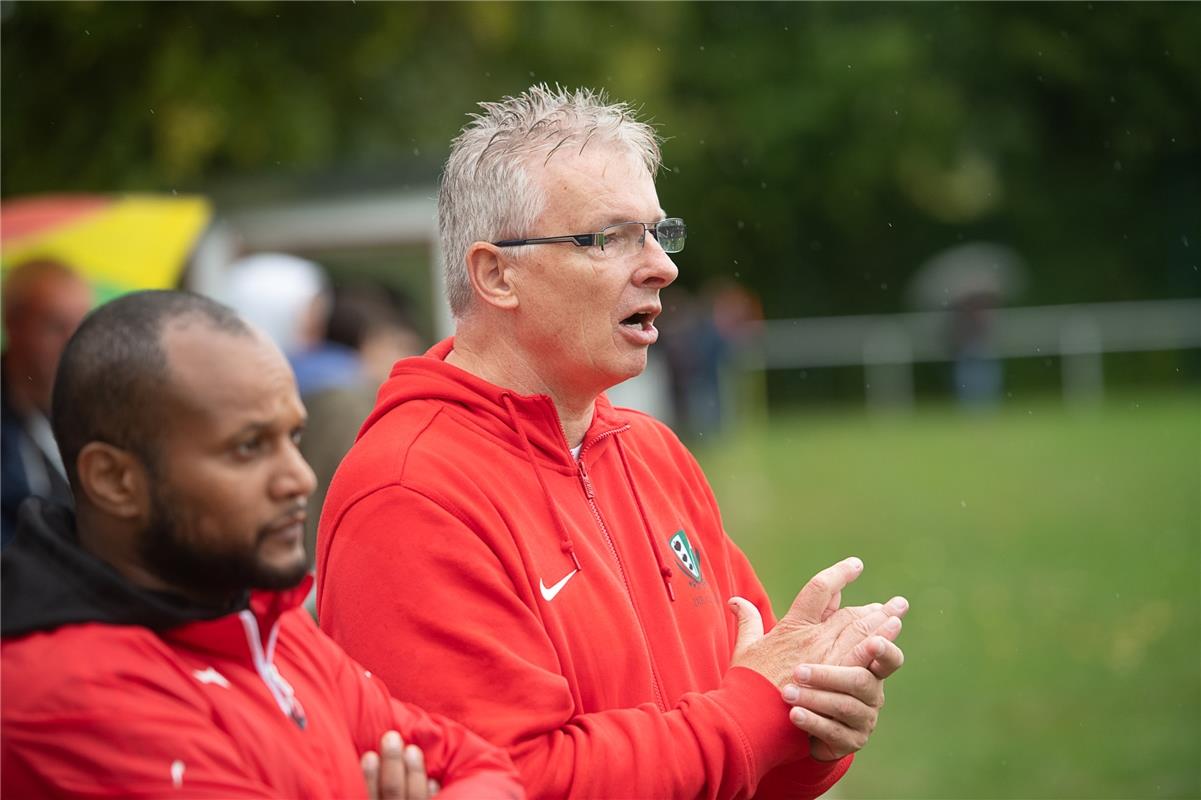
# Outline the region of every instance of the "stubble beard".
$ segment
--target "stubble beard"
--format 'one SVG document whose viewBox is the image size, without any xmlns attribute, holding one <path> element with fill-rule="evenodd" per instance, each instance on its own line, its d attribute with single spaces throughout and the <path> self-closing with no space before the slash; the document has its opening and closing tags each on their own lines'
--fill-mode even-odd
<svg viewBox="0 0 1201 800">
<path fill-rule="evenodd" d="M 294 567 L 280 568 L 263 563 L 258 554 L 269 532 L 263 527 L 258 531 L 252 545 L 244 547 L 230 546 L 218 541 L 208 541 L 198 533 L 195 515 L 181 510 L 182 504 L 174 500 L 169 490 L 155 489 L 151 499 L 151 519 L 141 536 L 139 550 L 145 565 L 168 584 L 179 588 L 189 595 L 228 599 L 252 589 L 281 590 L 295 587 L 307 573 L 305 558 L 300 558 Z"/>
</svg>

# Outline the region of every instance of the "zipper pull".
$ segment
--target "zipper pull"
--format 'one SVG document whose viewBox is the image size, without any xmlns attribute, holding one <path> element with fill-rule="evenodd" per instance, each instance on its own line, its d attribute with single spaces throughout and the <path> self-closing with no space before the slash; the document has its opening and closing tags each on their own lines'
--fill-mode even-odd
<svg viewBox="0 0 1201 800">
<path fill-rule="evenodd" d="M 583 460 L 581 459 L 577 461 L 582 484 L 585 491 L 586 495 L 589 500 L 594 499 L 595 495 L 592 484 L 588 476 Z"/>
</svg>

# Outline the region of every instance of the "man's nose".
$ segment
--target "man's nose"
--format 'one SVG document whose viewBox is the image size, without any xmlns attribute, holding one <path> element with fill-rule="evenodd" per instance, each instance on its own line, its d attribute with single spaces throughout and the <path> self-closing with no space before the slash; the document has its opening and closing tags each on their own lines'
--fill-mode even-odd
<svg viewBox="0 0 1201 800">
<path fill-rule="evenodd" d="M 675 281 L 679 273 L 678 268 L 670 257 L 663 249 L 655 237 L 648 235 L 641 252 L 639 266 L 634 276 L 635 285 L 661 289 Z"/>
<path fill-rule="evenodd" d="M 285 447 L 285 451 L 283 455 L 284 462 L 277 474 L 272 488 L 275 495 L 281 499 L 310 496 L 316 488 L 316 476 L 296 445 L 289 441 Z"/>
</svg>

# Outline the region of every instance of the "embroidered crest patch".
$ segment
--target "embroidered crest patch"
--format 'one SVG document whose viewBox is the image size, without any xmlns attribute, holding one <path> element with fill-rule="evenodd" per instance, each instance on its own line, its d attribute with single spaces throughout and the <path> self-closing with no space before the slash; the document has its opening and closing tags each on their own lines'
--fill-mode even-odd
<svg viewBox="0 0 1201 800">
<path fill-rule="evenodd" d="M 698 582 L 702 580 L 701 570 L 698 556 L 690 542 L 685 531 L 681 529 L 674 534 L 669 540 L 669 546 L 680 565 L 691 578 Z"/>
</svg>

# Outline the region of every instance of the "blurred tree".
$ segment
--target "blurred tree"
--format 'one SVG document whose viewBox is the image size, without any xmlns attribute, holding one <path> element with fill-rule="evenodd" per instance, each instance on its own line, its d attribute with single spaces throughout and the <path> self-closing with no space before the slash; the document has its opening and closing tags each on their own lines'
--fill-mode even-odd
<svg viewBox="0 0 1201 800">
<path fill-rule="evenodd" d="M 337 176 L 339 185 L 432 184 L 451 138 L 478 101 L 516 92 L 535 81 L 598 86 L 644 107 L 668 138 L 661 194 L 667 208 L 689 219 L 692 234 L 681 280 L 693 286 L 718 275 L 738 278 L 762 294 L 769 316 L 899 310 L 909 275 L 929 255 L 959 241 L 985 237 L 1015 246 L 1034 267 L 1025 303 L 1201 295 L 1201 148 L 1195 110 L 1201 107 L 1201 5 L 1138 3 L 953 4 L 419 3 L 5 3 L 2 7 L 3 136 L 0 145 L 0 190 L 5 195 L 61 190 L 206 190 L 278 176 Z"/>
</svg>

